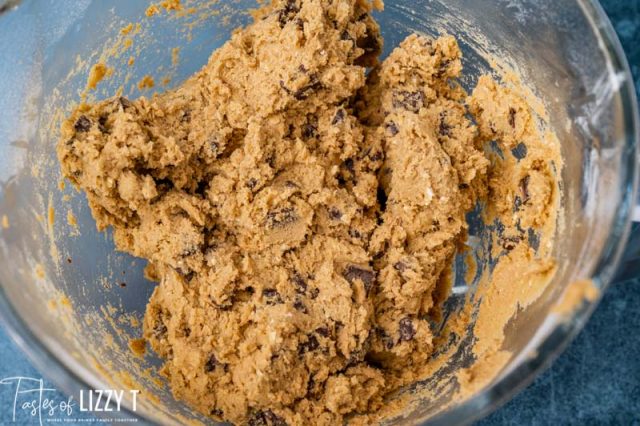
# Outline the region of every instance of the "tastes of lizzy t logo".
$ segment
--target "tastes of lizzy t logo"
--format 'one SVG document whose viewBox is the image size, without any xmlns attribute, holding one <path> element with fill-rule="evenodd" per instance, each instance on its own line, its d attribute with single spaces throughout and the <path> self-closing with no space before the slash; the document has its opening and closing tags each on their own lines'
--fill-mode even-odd
<svg viewBox="0 0 640 426">
<path fill-rule="evenodd" d="M 0 391 L 5 392 L 8 388 L 12 394 L 12 422 L 27 418 L 42 425 L 46 423 L 59 422 L 69 423 L 86 421 L 88 415 L 101 413 L 104 418 L 104 413 L 119 412 L 126 392 L 131 396 L 131 409 L 135 412 L 139 390 L 115 390 L 111 389 L 99 390 L 81 390 L 77 402 L 72 396 L 67 398 L 62 396 L 56 389 L 45 387 L 44 380 L 28 377 L 17 376 L 0 379 Z M 110 422 L 127 422 L 138 421 L 136 419 L 113 418 Z M 84 418 L 74 417 L 74 414 Z"/>
</svg>

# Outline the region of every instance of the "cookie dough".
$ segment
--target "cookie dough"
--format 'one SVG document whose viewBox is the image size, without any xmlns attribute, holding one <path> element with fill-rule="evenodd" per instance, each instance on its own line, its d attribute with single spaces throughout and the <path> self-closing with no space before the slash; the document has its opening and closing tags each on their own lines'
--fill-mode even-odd
<svg viewBox="0 0 640 426">
<path fill-rule="evenodd" d="M 233 33 L 231 40 L 214 52 L 206 66 L 175 90 L 147 99 L 114 98 L 77 108 L 63 124 L 58 153 L 64 175 L 85 192 L 100 231 L 112 226 L 117 248 L 148 260 L 147 274 L 158 283 L 145 313 L 144 336 L 165 362 L 162 369 L 175 395 L 206 415 L 240 424 L 261 425 L 341 424 L 352 415 L 376 412 L 387 394 L 419 378 L 412 373 L 428 362 L 435 349 L 431 320 L 436 322 L 448 293 L 451 262 L 468 229 L 465 216 L 481 197 L 503 200 L 489 189 L 490 163 L 482 148 L 490 138 L 506 149 L 513 149 L 531 124 L 527 106 L 486 77 L 470 98 L 456 82 L 462 71 L 459 46 L 450 35 L 433 40 L 415 34 L 405 39 L 382 64 L 377 61 L 383 43 L 372 12 L 373 5 L 364 0 L 276 0 L 257 12 L 254 23 Z M 520 203 L 544 210 L 548 197 L 549 170 L 542 165 L 526 179 Z M 496 201 L 496 209 L 508 209 Z"/>
</svg>

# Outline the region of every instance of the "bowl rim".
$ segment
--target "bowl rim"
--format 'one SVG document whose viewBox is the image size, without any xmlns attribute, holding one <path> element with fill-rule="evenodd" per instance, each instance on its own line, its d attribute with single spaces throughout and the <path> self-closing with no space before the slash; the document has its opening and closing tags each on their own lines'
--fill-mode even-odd
<svg viewBox="0 0 640 426">
<path fill-rule="evenodd" d="M 568 322 L 558 324 L 541 342 L 534 356 L 528 358 L 511 371 L 485 387 L 474 396 L 425 421 L 423 425 L 469 424 L 484 417 L 497 409 L 525 388 L 562 353 L 582 329 L 598 305 L 606 288 L 610 285 L 622 257 L 630 231 L 633 209 L 637 201 L 640 130 L 640 119 L 634 82 L 625 53 L 610 20 L 597 0 L 575 0 L 590 23 L 593 33 L 604 44 L 600 47 L 612 66 L 611 72 L 620 73 L 625 76 L 619 90 L 622 99 L 625 133 L 624 147 L 635 154 L 627 156 L 627 183 L 611 227 L 612 231 L 608 237 L 592 278 L 600 290 L 598 298 L 574 314 Z M 63 392 L 70 395 L 80 389 L 109 389 L 108 385 L 93 374 L 82 374 L 58 357 L 51 347 L 40 340 L 13 307 L 7 298 L 4 288 L 0 284 L 0 323 L 11 338 L 35 367 Z M 141 413 L 133 410 L 125 399 L 121 412 L 111 411 L 108 416 L 138 420 L 144 424 L 150 422 L 161 423 L 167 419 L 148 412 Z"/>
</svg>

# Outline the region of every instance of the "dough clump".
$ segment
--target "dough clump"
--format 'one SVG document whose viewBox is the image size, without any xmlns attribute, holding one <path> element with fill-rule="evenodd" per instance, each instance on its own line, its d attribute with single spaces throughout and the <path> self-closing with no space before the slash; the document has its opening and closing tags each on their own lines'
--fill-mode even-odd
<svg viewBox="0 0 640 426">
<path fill-rule="evenodd" d="M 58 152 L 64 175 L 85 192 L 100 231 L 111 226 L 118 249 L 149 260 L 148 275 L 158 282 L 145 314 L 144 336 L 165 362 L 163 370 L 175 395 L 206 415 L 242 425 L 337 425 L 354 415 L 378 411 L 386 395 L 418 378 L 411 374 L 429 361 L 436 348 L 431 322 L 437 322 L 448 291 L 452 259 L 466 236 L 466 215 L 486 193 L 489 162 L 481 147 L 491 138 L 516 143 L 526 108 L 493 112 L 482 101 L 508 98 L 489 77 L 481 81 L 480 97 L 469 98 L 457 82 L 462 70 L 460 49 L 452 36 L 431 39 L 411 34 L 383 62 L 378 62 L 382 39 L 369 2 L 362 0 L 276 0 L 256 13 L 255 23 L 235 32 L 230 40 L 214 53 L 206 66 L 178 88 L 148 99 L 114 98 L 77 108 L 63 125 Z M 531 197 L 543 201 L 545 194 L 531 190 Z"/>
</svg>

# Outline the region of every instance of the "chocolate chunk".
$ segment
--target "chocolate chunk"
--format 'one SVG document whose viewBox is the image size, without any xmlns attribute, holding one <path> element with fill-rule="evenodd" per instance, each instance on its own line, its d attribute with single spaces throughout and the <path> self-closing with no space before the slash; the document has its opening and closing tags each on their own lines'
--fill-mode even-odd
<svg viewBox="0 0 640 426">
<path fill-rule="evenodd" d="M 342 216 L 342 212 L 336 208 L 334 207 L 333 207 L 329 209 L 329 217 L 333 220 L 341 220 Z"/>
<path fill-rule="evenodd" d="M 127 110 L 127 109 L 132 107 L 133 105 L 127 98 L 123 97 L 119 97 L 118 100 L 119 105 L 121 106 L 123 110 Z"/>
<path fill-rule="evenodd" d="M 518 237 L 503 237 L 499 239 L 499 243 L 502 248 L 508 251 L 510 251 L 516 248 L 517 244 L 522 240 Z"/>
<path fill-rule="evenodd" d="M 392 104 L 394 108 L 400 108 L 416 113 L 423 107 L 425 103 L 425 94 L 421 91 L 412 92 L 406 91 L 398 91 L 393 93 Z"/>
<path fill-rule="evenodd" d="M 301 294 L 301 295 L 305 294 L 308 288 L 306 281 L 302 275 L 296 272 L 291 276 L 290 280 L 294 285 L 296 288 L 296 293 Z"/>
<path fill-rule="evenodd" d="M 388 335 L 384 329 L 377 327 L 376 332 L 382 342 L 383 342 L 384 346 L 387 350 L 391 350 L 395 345 L 395 343 L 393 339 Z"/>
<path fill-rule="evenodd" d="M 305 64 L 300 64 L 298 68 L 299 72 L 303 73 L 307 73 L 308 71 L 308 69 L 303 65 Z"/>
<path fill-rule="evenodd" d="M 376 36 L 371 34 L 367 34 L 366 37 L 359 38 L 356 43 L 358 47 L 364 50 L 366 55 L 370 56 L 373 55 L 377 55 L 381 49 L 380 39 Z"/>
<path fill-rule="evenodd" d="M 411 318 L 407 317 L 400 320 L 399 327 L 400 341 L 409 341 L 413 339 L 416 333 Z"/>
<path fill-rule="evenodd" d="M 362 238 L 362 234 L 356 229 L 354 229 L 350 228 L 348 232 L 350 237 L 357 239 L 361 239 Z"/>
<path fill-rule="evenodd" d="M 352 174 L 356 173 L 355 172 L 355 164 L 353 159 L 351 158 L 349 158 L 344 161 L 344 165 L 347 170 Z"/>
<path fill-rule="evenodd" d="M 328 338 L 331 334 L 329 328 L 327 327 L 320 327 L 316 329 L 315 332 L 321 336 Z"/>
<path fill-rule="evenodd" d="M 347 366 L 351 366 L 360 363 L 364 361 L 367 354 L 370 350 L 372 341 L 373 334 L 371 332 L 367 337 L 362 343 L 360 348 L 352 351 L 347 361 Z M 354 335 L 353 337 L 357 342 L 358 337 Z"/>
<path fill-rule="evenodd" d="M 393 136 L 397 135 L 399 133 L 399 129 L 396 123 L 392 121 L 391 121 L 386 124 L 386 129 L 387 133 Z"/>
<path fill-rule="evenodd" d="M 421 39 L 420 37 L 420 44 L 421 44 L 428 49 L 429 55 L 433 55 L 434 53 L 433 40 L 431 39 L 422 37 Z"/>
<path fill-rule="evenodd" d="M 380 209 L 381 213 L 382 212 L 386 211 L 388 199 L 388 197 L 383 187 L 382 186 L 378 186 L 377 191 L 377 199 Z"/>
<path fill-rule="evenodd" d="M 320 346 L 318 341 L 315 335 L 311 334 L 307 336 L 307 341 L 299 344 L 298 349 L 298 351 L 299 355 L 303 355 L 308 352 L 311 352 L 315 350 Z"/>
<path fill-rule="evenodd" d="M 440 114 L 440 120 L 439 127 L 438 131 L 441 136 L 451 136 L 451 131 L 452 127 L 446 123 L 444 114 Z"/>
<path fill-rule="evenodd" d="M 293 207 L 288 207 L 284 208 L 271 211 L 267 214 L 265 222 L 266 226 L 271 229 L 278 228 L 284 228 L 298 221 L 299 217 Z"/>
<path fill-rule="evenodd" d="M 436 77 L 438 78 L 442 78 L 446 73 L 448 69 L 448 68 L 452 61 L 449 59 L 444 59 L 438 68 L 438 72 L 436 73 Z"/>
<path fill-rule="evenodd" d="M 526 177 L 522 178 L 518 184 L 518 187 L 520 191 L 520 195 L 515 195 L 513 202 L 513 207 L 514 211 L 519 211 L 522 206 L 526 204 L 531 200 L 531 196 L 529 193 L 529 182 L 530 178 L 528 174 Z"/>
<path fill-rule="evenodd" d="M 307 388 L 307 394 L 312 395 L 315 393 L 315 381 L 313 376 L 310 376 L 308 381 Z"/>
<path fill-rule="evenodd" d="M 254 178 L 251 178 L 247 180 L 246 184 L 247 188 L 248 188 L 252 190 L 255 188 L 258 183 L 258 180 Z"/>
<path fill-rule="evenodd" d="M 279 293 L 276 289 L 264 289 L 262 293 L 263 297 L 266 299 L 265 302 L 268 305 L 272 306 L 283 303 L 283 301 Z"/>
<path fill-rule="evenodd" d="M 310 79 L 309 84 L 295 91 L 295 92 L 288 88 L 284 82 L 285 81 L 280 80 L 280 87 L 289 95 L 293 96 L 296 100 L 301 101 L 306 99 L 314 92 L 323 88 L 322 82 L 319 79 L 317 74 L 313 74 Z"/>
<path fill-rule="evenodd" d="M 345 118 L 345 114 L 346 114 L 344 109 L 340 108 L 341 109 L 338 109 L 331 123 L 332 125 L 336 125 L 341 123 L 343 122 Z"/>
<path fill-rule="evenodd" d="M 405 272 L 408 268 L 409 269 L 407 265 L 404 262 L 400 261 L 398 262 L 397 262 L 393 265 L 394 269 L 395 269 L 401 273 Z"/>
<path fill-rule="evenodd" d="M 300 299 L 296 299 L 293 305 L 294 308 L 300 312 L 307 314 L 307 309 L 305 305 Z"/>
<path fill-rule="evenodd" d="M 509 115 L 508 120 L 511 127 L 515 129 L 516 125 L 516 111 L 514 108 L 510 107 L 509 110 Z"/>
<path fill-rule="evenodd" d="M 191 110 L 187 109 L 183 111 L 182 112 L 182 116 L 181 114 L 180 122 L 185 123 L 190 121 L 191 119 Z"/>
<path fill-rule="evenodd" d="M 211 303 L 215 306 L 216 309 L 223 311 L 228 311 L 232 309 L 234 305 L 236 299 L 236 295 L 234 294 L 233 296 L 222 301 L 222 303 L 217 303 L 217 301 L 212 298 L 210 298 Z"/>
<path fill-rule="evenodd" d="M 307 123 L 302 126 L 302 135 L 304 139 L 309 139 L 315 137 L 317 133 L 317 129 L 314 125 L 310 123 Z"/>
<path fill-rule="evenodd" d="M 191 245 L 183 250 L 181 254 L 182 257 L 188 257 L 198 253 L 202 251 L 202 247 L 198 245 Z"/>
<path fill-rule="evenodd" d="M 354 265 L 349 265 L 343 272 L 343 277 L 353 285 L 356 280 L 360 280 L 363 284 L 367 293 L 369 292 L 372 287 L 374 283 L 376 278 L 375 271 L 370 270 L 365 268 Z"/>
<path fill-rule="evenodd" d="M 207 180 L 202 180 L 198 182 L 197 183 L 195 191 L 195 194 L 200 196 L 204 198 L 206 198 L 206 192 L 208 189 L 209 184 Z"/>
<path fill-rule="evenodd" d="M 107 115 L 103 115 L 99 117 L 98 123 L 98 127 L 101 133 L 107 133 L 108 131 L 107 127 L 106 127 L 108 119 L 108 117 Z"/>
<path fill-rule="evenodd" d="M 280 80 L 279 83 L 280 87 L 289 95 L 293 94 L 292 93 L 292 92 L 285 84 L 283 80 Z"/>
<path fill-rule="evenodd" d="M 174 186 L 173 181 L 167 178 L 153 178 L 154 183 L 156 187 L 156 191 L 161 194 L 163 194 L 169 191 L 174 188 Z M 143 174 L 149 174 L 147 173 L 140 173 Z"/>
<path fill-rule="evenodd" d="M 528 151 L 527 146 L 523 143 L 519 143 L 516 147 L 511 150 L 512 155 L 518 160 L 521 160 L 527 157 Z"/>
<path fill-rule="evenodd" d="M 284 28 L 288 22 L 290 22 L 296 16 L 299 11 L 298 7 L 295 0 L 288 0 L 284 7 L 278 11 L 278 21 L 281 28 Z"/>
<path fill-rule="evenodd" d="M 221 419 L 224 419 L 224 414 L 223 410 L 215 408 L 211 410 L 210 415 L 213 416 L 217 417 Z"/>
<path fill-rule="evenodd" d="M 185 280 L 186 283 L 190 282 L 195 275 L 195 273 L 188 268 L 176 268 L 175 270 L 177 274 Z"/>
<path fill-rule="evenodd" d="M 218 363 L 217 359 L 216 359 L 215 355 L 212 354 L 207 361 L 204 366 L 204 371 L 207 373 L 214 371 Z"/>
<path fill-rule="evenodd" d="M 365 349 L 361 348 L 351 352 L 347 361 L 347 367 L 353 366 L 360 363 L 364 360 L 365 357 L 367 352 Z"/>
<path fill-rule="evenodd" d="M 85 115 L 81 115 L 78 119 L 74 125 L 74 129 L 78 132 L 88 132 L 91 128 L 91 122 Z"/>
<path fill-rule="evenodd" d="M 344 41 L 353 41 L 353 39 L 347 30 L 344 30 L 341 34 L 340 39 Z"/>
<path fill-rule="evenodd" d="M 274 289 L 264 289 L 263 291 L 263 295 L 268 298 L 272 298 L 277 296 L 280 294 Z"/>
<path fill-rule="evenodd" d="M 522 195 L 522 204 L 527 204 L 530 200 L 529 186 L 530 176 L 528 175 L 526 176 L 520 180 L 519 185 L 520 190 Z"/>
<path fill-rule="evenodd" d="M 299 89 L 293 93 L 293 97 L 297 100 L 302 100 L 306 99 L 309 95 L 318 90 L 322 89 L 323 87 L 322 83 L 319 81 L 318 76 L 315 74 L 311 76 L 309 84 Z"/>
<path fill-rule="evenodd" d="M 161 317 L 158 317 L 158 320 L 153 329 L 153 336 L 157 339 L 161 339 L 165 337 L 167 333 L 168 330 Z"/>
<path fill-rule="evenodd" d="M 311 84 L 300 89 L 293 93 L 293 97 L 297 100 L 301 101 L 307 99 L 309 95 L 313 92 L 322 88 L 322 84 L 318 82 L 314 82 L 316 83 Z"/>
<path fill-rule="evenodd" d="M 205 228 L 204 233 L 204 238 L 206 247 L 207 245 L 207 250 L 204 252 L 207 256 L 216 252 L 220 246 L 221 236 L 216 233 L 220 230 L 214 225 L 210 227 Z"/>
<path fill-rule="evenodd" d="M 317 288 L 315 288 L 311 290 L 309 297 L 313 300 L 317 298 L 320 292 L 321 291 Z"/>
<path fill-rule="evenodd" d="M 157 190 L 163 189 L 164 190 L 168 190 L 173 189 L 174 185 L 172 180 L 168 178 L 160 178 L 152 177 Z M 153 172 L 151 170 L 141 169 L 137 169 L 138 172 L 143 175 L 149 175 Z"/>
<path fill-rule="evenodd" d="M 249 426 L 288 426 L 285 420 L 275 414 L 270 410 L 265 410 L 256 412 L 252 415 L 247 424 Z"/>
</svg>

